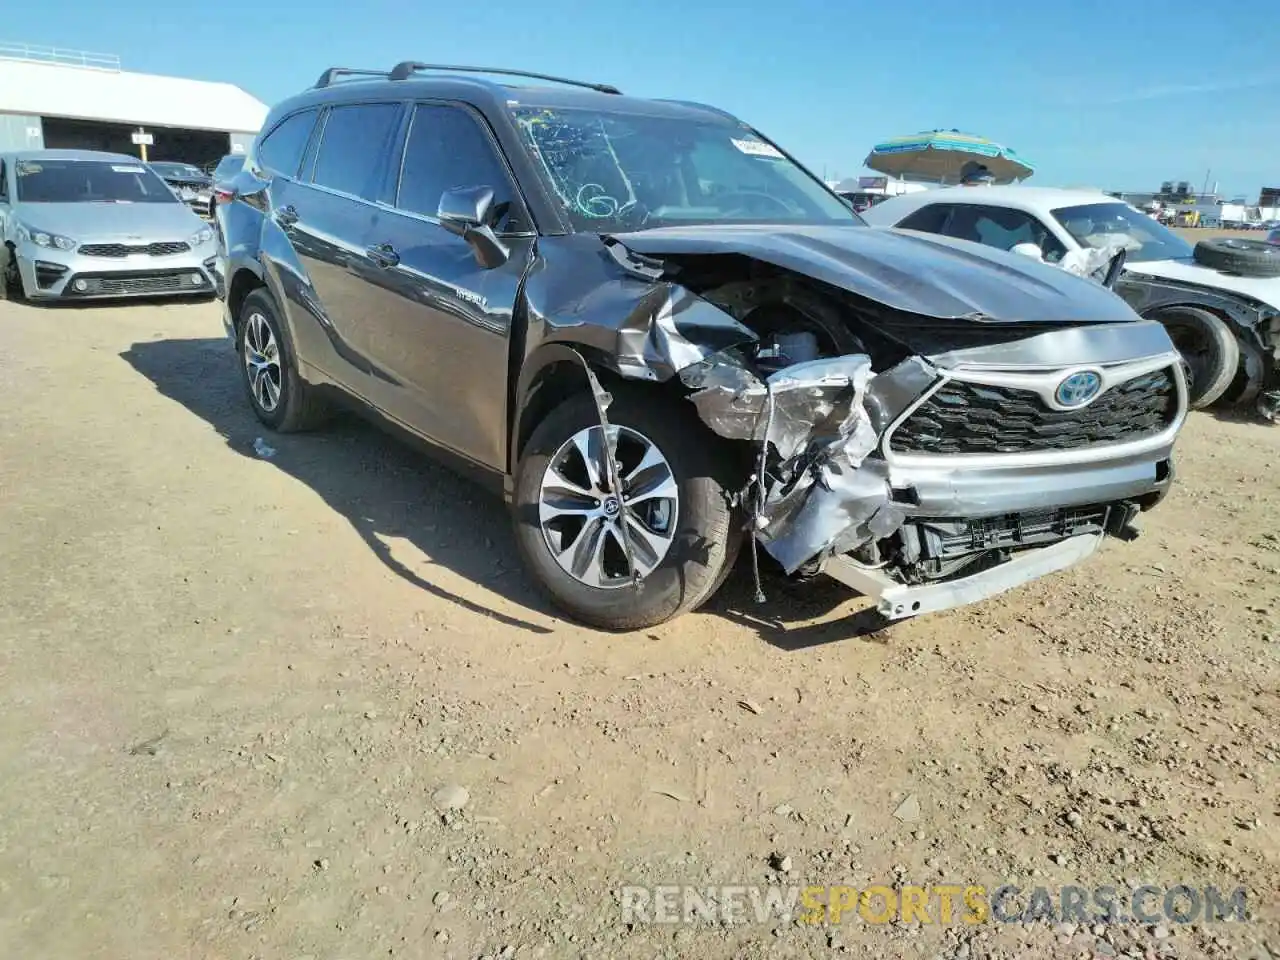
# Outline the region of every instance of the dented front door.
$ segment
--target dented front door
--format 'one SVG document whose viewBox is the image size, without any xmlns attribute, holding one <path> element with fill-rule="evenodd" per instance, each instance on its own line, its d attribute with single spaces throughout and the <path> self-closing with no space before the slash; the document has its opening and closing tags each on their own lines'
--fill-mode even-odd
<svg viewBox="0 0 1280 960">
<path fill-rule="evenodd" d="M 374 404 L 415 432 L 478 463 L 495 468 L 505 468 L 509 339 L 520 283 L 533 245 L 523 207 L 482 120 L 462 107 L 420 103 L 412 118 L 395 206 L 381 209 L 368 236 L 368 255 L 377 266 L 371 281 L 369 350 L 379 375 L 372 386 Z M 449 189 L 490 186 L 506 213 L 497 227 L 510 256 L 495 268 L 482 268 L 468 242 L 441 227 L 436 217 L 441 195 Z"/>
</svg>

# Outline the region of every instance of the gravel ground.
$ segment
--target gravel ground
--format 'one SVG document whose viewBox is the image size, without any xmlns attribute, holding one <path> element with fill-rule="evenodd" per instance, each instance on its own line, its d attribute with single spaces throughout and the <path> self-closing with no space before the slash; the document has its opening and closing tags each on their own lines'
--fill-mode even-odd
<svg viewBox="0 0 1280 960">
<path fill-rule="evenodd" d="M 0 305 L 0 896 L 0 957 L 54 958 L 701 957 L 1264 957 L 1280 953 L 1280 428 L 1195 414 L 1179 443 L 1179 485 L 1134 544 L 1113 543 L 1084 566 L 978 606 L 859 634 L 859 602 L 832 585 L 771 584 L 761 607 L 740 575 L 704 610 L 645 634 L 604 636 L 557 619 L 521 573 L 502 504 L 357 421 L 306 436 L 265 436 L 247 409 L 215 304 L 48 309 Z M 624 885 L 848 885 L 1133 886 L 1246 888 L 1249 918 L 1231 923 L 949 922 L 872 924 L 851 913 L 839 924 L 777 919 L 662 925 L 622 913 Z"/>
</svg>

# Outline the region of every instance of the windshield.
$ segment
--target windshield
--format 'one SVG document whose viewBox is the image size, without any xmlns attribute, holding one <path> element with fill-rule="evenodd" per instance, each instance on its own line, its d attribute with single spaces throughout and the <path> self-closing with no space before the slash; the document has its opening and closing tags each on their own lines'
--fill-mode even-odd
<svg viewBox="0 0 1280 960">
<path fill-rule="evenodd" d="M 154 203 L 179 202 L 165 182 L 140 163 L 60 160 L 19 161 L 15 166 L 18 202 L 31 203 L 85 203 L 89 202 Z"/>
<path fill-rule="evenodd" d="M 602 112 L 568 108 L 514 107 L 513 116 L 529 149 L 541 165 L 576 230 L 603 233 L 661 226 L 709 223 L 863 223 L 848 206 L 773 146 L 746 127 L 711 121 Z"/>
<path fill-rule="evenodd" d="M 1192 257 L 1191 246 L 1170 230 L 1127 204 L 1117 202 L 1110 204 L 1091 204 L 1054 209 L 1053 215 L 1078 243 L 1088 248 L 1102 248 L 1119 240 L 1127 251 L 1127 263 Z"/>
<path fill-rule="evenodd" d="M 162 162 L 151 164 L 152 168 L 162 177 L 178 179 L 190 179 L 201 180 L 206 179 L 206 174 L 194 165 L 181 163 Z"/>
</svg>

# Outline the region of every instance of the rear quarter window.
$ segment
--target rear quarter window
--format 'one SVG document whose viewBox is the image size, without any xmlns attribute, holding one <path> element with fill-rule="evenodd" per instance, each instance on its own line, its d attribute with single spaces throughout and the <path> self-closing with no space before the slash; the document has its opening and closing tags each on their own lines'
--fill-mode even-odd
<svg viewBox="0 0 1280 960">
<path fill-rule="evenodd" d="M 257 158 L 259 165 L 272 172 L 296 178 L 302 156 L 310 138 L 318 114 L 318 110 L 306 110 L 288 117 L 269 132 L 258 145 Z"/>
</svg>

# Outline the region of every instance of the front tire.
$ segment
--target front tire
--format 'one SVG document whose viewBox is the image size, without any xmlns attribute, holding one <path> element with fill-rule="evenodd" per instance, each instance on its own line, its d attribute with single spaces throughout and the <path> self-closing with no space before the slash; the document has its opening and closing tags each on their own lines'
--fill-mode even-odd
<svg viewBox="0 0 1280 960">
<path fill-rule="evenodd" d="M 27 300 L 24 282 L 18 267 L 16 250 L 6 244 L 0 247 L 0 301 L 7 300 L 15 302 L 21 302 Z"/>
<path fill-rule="evenodd" d="M 258 289 L 248 294 L 241 309 L 237 329 L 237 353 L 249 400 L 255 414 L 263 424 L 278 432 L 295 432 L 314 428 L 323 422 L 327 413 L 326 407 L 313 389 L 299 377 L 296 359 L 285 336 L 274 301 L 265 289 Z"/>
<path fill-rule="evenodd" d="M 736 470 L 732 448 L 705 429 L 690 406 L 625 384 L 615 390 L 608 412 L 623 489 L 620 495 L 610 488 L 602 427 L 592 397 L 585 393 L 567 400 L 538 425 L 525 448 L 516 473 L 514 502 L 516 539 L 525 564 L 553 603 L 577 621 L 606 630 L 636 630 L 654 626 L 699 606 L 717 589 L 736 557 L 742 534 L 727 492 L 740 485 L 746 470 Z M 625 540 L 631 541 L 631 560 L 641 577 L 638 588 L 628 573 Z"/>
<path fill-rule="evenodd" d="M 1216 315 L 1200 308 L 1179 306 L 1167 308 L 1154 317 L 1166 327 L 1172 340 L 1190 368 L 1189 405 L 1192 409 L 1203 409 L 1218 401 L 1231 385 L 1236 376 L 1240 361 L 1239 343 L 1234 333 L 1225 321 Z"/>
</svg>

